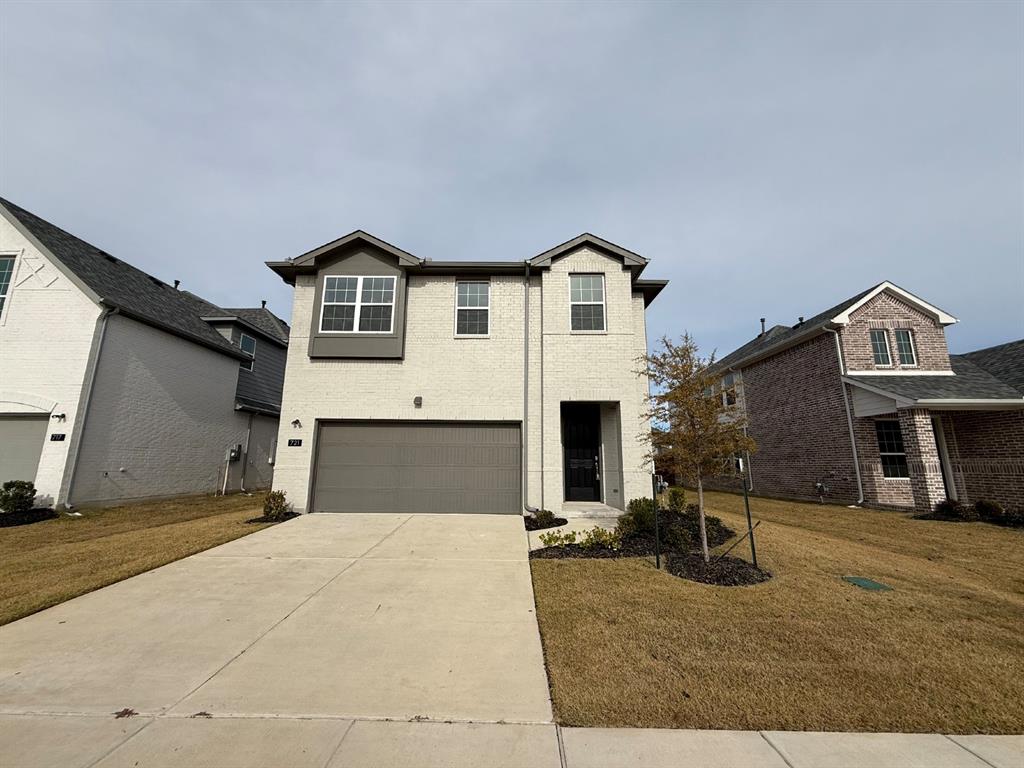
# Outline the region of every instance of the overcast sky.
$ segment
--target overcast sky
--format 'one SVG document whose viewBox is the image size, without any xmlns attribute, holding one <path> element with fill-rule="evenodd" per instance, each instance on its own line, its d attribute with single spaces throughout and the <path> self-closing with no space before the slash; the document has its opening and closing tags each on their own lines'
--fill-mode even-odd
<svg viewBox="0 0 1024 768">
<path fill-rule="evenodd" d="M 588 230 L 652 259 L 644 275 L 673 281 L 649 311 L 649 338 L 691 330 L 705 349 L 726 353 L 757 333 L 758 317 L 789 325 L 887 278 L 961 318 L 948 335 L 954 352 L 1024 337 L 1024 5 L 1018 2 L 574 4 L 119 3 L 0 3 L 0 194 L 137 266 L 225 306 L 256 305 L 262 297 L 287 320 L 291 292 L 262 262 L 286 259 L 361 227 L 423 258 L 522 260 Z"/>
</svg>

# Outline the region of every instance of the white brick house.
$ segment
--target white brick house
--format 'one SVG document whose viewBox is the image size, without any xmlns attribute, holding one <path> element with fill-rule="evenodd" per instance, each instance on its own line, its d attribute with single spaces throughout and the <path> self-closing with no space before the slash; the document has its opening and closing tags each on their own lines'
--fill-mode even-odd
<svg viewBox="0 0 1024 768">
<path fill-rule="evenodd" d="M 37 503 L 61 506 L 112 503 L 125 500 L 270 486 L 288 328 L 265 308 L 224 309 L 160 281 L 5 200 L 0 200 L 0 482 L 25 479 L 36 483 Z M 238 460 L 225 460 L 233 446 Z"/>
<path fill-rule="evenodd" d="M 522 512 L 524 507 L 567 511 L 602 505 L 622 509 L 631 498 L 650 495 L 650 467 L 642 437 L 649 429 L 641 416 L 648 382 L 637 373 L 638 358 L 646 352 L 645 309 L 667 282 L 639 278 L 648 260 L 600 238 L 585 234 L 531 259 L 511 262 L 442 262 L 421 259 L 363 232 L 356 232 L 293 259 L 267 264 L 294 288 L 293 312 L 274 485 L 301 511 Z"/>
</svg>

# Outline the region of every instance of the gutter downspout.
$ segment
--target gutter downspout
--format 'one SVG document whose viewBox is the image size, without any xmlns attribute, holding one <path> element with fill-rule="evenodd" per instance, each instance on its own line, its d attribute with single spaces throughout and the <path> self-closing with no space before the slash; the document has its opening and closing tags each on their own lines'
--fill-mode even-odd
<svg viewBox="0 0 1024 768">
<path fill-rule="evenodd" d="M 523 476 L 522 480 L 523 498 L 523 506 L 527 512 L 536 513 L 538 509 L 529 505 L 528 500 L 529 481 L 528 477 L 529 469 L 529 418 L 529 345 L 530 341 L 529 332 L 529 276 L 530 268 L 528 262 L 524 262 L 524 339 L 523 402 L 522 443 L 522 458 Z"/>
<path fill-rule="evenodd" d="M 244 451 L 242 458 L 243 461 L 240 480 L 240 492 L 248 494 L 245 484 L 245 478 L 250 448 L 252 427 L 255 414 L 249 413 L 248 423 Z"/>
<path fill-rule="evenodd" d="M 96 352 L 90 367 L 86 392 L 84 402 L 80 407 L 81 418 L 76 420 L 76 427 L 77 437 L 72 456 L 66 496 L 62 504 L 68 508 L 73 507 L 70 503 L 87 422 L 95 385 L 95 381 L 109 317 L 119 312 L 117 307 L 107 306 L 105 312 L 101 317 L 96 346 Z M 99 303 L 103 304 L 102 297 Z"/>
<path fill-rule="evenodd" d="M 855 435 L 849 399 L 845 383 L 841 380 L 841 384 L 854 464 L 855 474 L 858 490 L 858 499 L 855 505 L 860 506 L 864 504 L 864 494 Z M 846 375 L 846 369 L 842 353 L 838 331 L 824 326 L 821 329 L 833 334 L 835 342 L 837 357 L 840 369 L 841 377 Z"/>
</svg>

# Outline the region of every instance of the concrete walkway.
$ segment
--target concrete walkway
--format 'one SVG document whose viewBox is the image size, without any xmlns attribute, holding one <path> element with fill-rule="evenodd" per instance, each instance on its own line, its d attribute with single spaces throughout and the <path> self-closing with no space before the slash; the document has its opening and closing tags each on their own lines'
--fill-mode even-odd
<svg viewBox="0 0 1024 768">
<path fill-rule="evenodd" d="M 161 767 L 218 768 L 336 768 L 360 766 L 510 766 L 581 768 L 611 766 L 787 766 L 791 768 L 1024 767 L 1024 737 L 645 730 L 560 728 L 553 725 L 527 560 L 527 539 L 517 516 L 308 515 L 111 586 L 0 628 L 0 764 L 5 768 Z"/>
</svg>

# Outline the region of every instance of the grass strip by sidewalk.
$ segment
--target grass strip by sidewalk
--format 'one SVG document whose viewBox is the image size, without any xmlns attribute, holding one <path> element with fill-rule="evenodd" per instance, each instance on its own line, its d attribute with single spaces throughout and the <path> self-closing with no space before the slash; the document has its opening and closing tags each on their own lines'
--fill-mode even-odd
<svg viewBox="0 0 1024 768">
<path fill-rule="evenodd" d="M 775 575 L 769 582 L 751 587 L 715 587 L 683 580 L 655 570 L 649 560 L 531 560 L 540 625 L 557 719 L 567 725 L 696 728 L 994 733 L 1021 733 L 1024 726 L 1024 532 L 987 525 L 912 520 L 906 514 L 752 498 L 754 517 L 764 521 L 758 530 L 758 561 Z M 709 493 L 709 508 L 738 531 L 745 527 L 740 496 Z M 843 575 L 867 576 L 895 587 L 893 592 L 866 592 L 840 580 Z M 731 554 L 750 557 L 744 543 Z"/>
<path fill-rule="evenodd" d="M 261 515 L 262 494 L 253 496 L 235 495 L 225 497 L 197 496 L 103 508 L 81 509 L 82 518 L 64 517 L 32 524 L 0 529 L 0 625 L 110 584 L 257 531 L 266 525 L 246 524 L 245 520 Z"/>
</svg>

